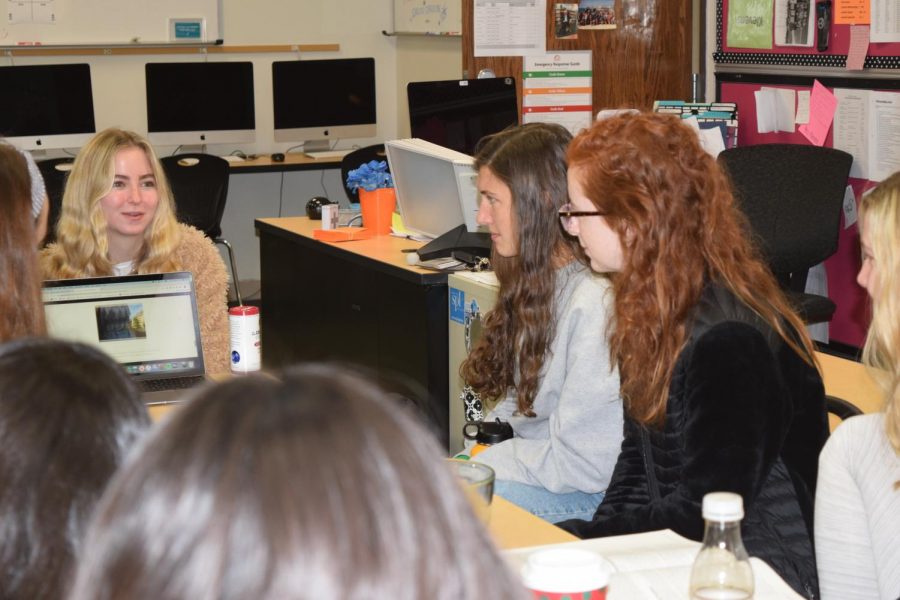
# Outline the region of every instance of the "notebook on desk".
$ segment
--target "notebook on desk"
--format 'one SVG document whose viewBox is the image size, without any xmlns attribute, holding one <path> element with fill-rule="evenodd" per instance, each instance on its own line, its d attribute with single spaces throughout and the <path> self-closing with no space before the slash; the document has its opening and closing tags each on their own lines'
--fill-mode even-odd
<svg viewBox="0 0 900 600">
<path fill-rule="evenodd" d="M 99 348 L 117 361 L 136 382 L 148 404 L 176 401 L 184 389 L 203 382 L 205 375 L 196 298 L 192 275 L 188 272 L 44 281 L 43 297 L 48 333 L 53 337 L 86 343 Z"/>
</svg>

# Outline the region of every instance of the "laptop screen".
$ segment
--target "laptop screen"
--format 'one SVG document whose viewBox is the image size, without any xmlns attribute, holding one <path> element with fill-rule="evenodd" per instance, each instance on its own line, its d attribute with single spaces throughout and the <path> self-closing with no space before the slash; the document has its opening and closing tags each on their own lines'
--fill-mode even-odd
<svg viewBox="0 0 900 600">
<path fill-rule="evenodd" d="M 44 281 L 43 296 L 48 332 L 52 337 L 83 342 L 100 348 L 123 366 L 128 373 L 141 380 L 205 374 L 192 274 L 186 272 L 157 274 Z"/>
</svg>

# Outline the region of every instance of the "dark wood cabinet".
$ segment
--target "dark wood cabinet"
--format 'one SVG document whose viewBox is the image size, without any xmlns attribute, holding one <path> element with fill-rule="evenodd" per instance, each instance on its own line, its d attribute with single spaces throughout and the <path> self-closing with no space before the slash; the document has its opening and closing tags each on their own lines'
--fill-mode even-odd
<svg viewBox="0 0 900 600">
<path fill-rule="evenodd" d="M 372 371 L 384 387 L 416 405 L 445 446 L 447 442 L 448 412 L 448 336 L 446 275 L 407 267 L 402 249 L 418 245 L 414 242 L 387 237 L 341 244 L 322 243 L 312 238 L 313 223 L 304 218 L 256 220 L 260 244 L 262 297 L 261 320 L 264 367 L 274 368 L 305 361 L 333 361 L 360 365 Z"/>
</svg>

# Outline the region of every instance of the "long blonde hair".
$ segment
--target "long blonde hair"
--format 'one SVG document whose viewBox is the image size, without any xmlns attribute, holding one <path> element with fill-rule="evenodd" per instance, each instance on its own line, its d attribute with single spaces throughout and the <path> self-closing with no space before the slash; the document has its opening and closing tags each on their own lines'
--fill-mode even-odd
<svg viewBox="0 0 900 600">
<path fill-rule="evenodd" d="M 872 368 L 873 375 L 885 392 L 884 411 L 887 436 L 896 453 L 900 456 L 900 171 L 886 179 L 874 190 L 861 200 L 859 211 L 862 226 L 866 227 L 873 257 L 873 267 L 878 289 L 872 300 L 872 321 L 869 328 L 863 352 L 863 361 Z"/>
<path fill-rule="evenodd" d="M 174 254 L 180 240 L 180 231 L 175 214 L 173 198 L 162 167 L 152 147 L 146 139 L 136 133 L 116 128 L 109 128 L 95 135 L 78 153 L 66 185 L 60 218 L 57 227 L 57 244 L 49 246 L 42 254 L 41 259 L 44 276 L 48 278 L 67 278 L 112 275 L 113 266 L 108 257 L 107 222 L 99 201 L 112 190 L 115 173 L 115 159 L 118 152 L 133 147 L 143 150 L 149 161 L 156 183 L 159 199 L 154 217 L 144 234 L 144 244 L 135 262 L 135 270 L 139 273 L 154 273 L 180 270 Z"/>
</svg>

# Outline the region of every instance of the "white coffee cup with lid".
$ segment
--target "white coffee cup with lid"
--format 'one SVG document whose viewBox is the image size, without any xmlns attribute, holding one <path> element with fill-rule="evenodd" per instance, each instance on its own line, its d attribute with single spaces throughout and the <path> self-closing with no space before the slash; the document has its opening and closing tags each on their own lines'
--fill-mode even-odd
<svg viewBox="0 0 900 600">
<path fill-rule="evenodd" d="M 578 593 L 580 598 L 587 598 L 591 600 L 603 600 L 606 596 L 606 589 L 614 569 L 610 563 L 599 554 L 590 550 L 575 548 L 551 548 L 531 553 L 521 571 L 524 585 L 533 592 L 537 598 L 556 600 Z"/>
</svg>

